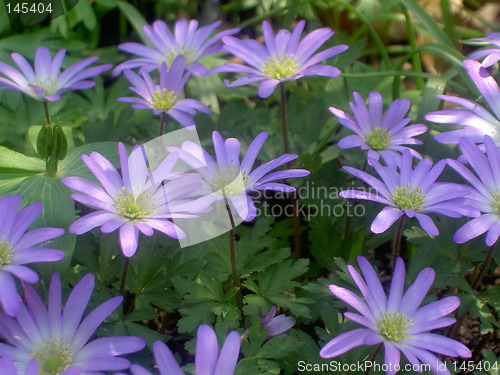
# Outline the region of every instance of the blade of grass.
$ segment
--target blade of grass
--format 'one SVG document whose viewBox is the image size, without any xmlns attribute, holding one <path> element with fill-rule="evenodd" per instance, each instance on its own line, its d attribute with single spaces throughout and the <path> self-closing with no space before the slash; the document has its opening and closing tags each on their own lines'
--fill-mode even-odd
<svg viewBox="0 0 500 375">
<path fill-rule="evenodd" d="M 413 13 L 415 17 L 419 20 L 421 24 L 433 37 L 437 42 L 449 47 L 455 47 L 454 43 L 450 39 L 446 33 L 441 29 L 433 18 L 414 0 L 400 0 L 403 5 L 404 6 Z"/>
</svg>

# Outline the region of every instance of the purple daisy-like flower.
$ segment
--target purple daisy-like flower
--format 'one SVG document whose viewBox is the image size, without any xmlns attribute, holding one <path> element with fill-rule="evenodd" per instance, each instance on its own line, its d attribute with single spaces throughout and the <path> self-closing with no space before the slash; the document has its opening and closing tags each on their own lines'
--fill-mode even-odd
<svg viewBox="0 0 500 375">
<path fill-rule="evenodd" d="M 277 308 L 274 304 L 269 311 L 265 316 L 261 317 L 261 329 L 267 329 L 267 338 L 269 339 L 273 337 L 281 336 L 287 331 L 294 326 L 296 322 L 295 318 L 281 314 L 276 317 Z"/>
<path fill-rule="evenodd" d="M 432 236 L 437 236 L 439 232 L 433 220 L 427 215 L 431 213 L 440 214 L 456 218 L 463 216 L 476 216 L 479 211 L 464 205 L 463 197 L 468 195 L 469 191 L 462 185 L 451 183 L 443 183 L 435 182 L 442 172 L 446 164 L 446 160 L 441 160 L 434 167 L 431 160 L 427 158 L 422 159 L 413 170 L 412 163 L 412 156 L 409 150 L 404 150 L 398 172 L 395 168 L 382 165 L 372 158 L 368 158 L 369 165 L 373 166 L 383 181 L 381 181 L 363 171 L 347 166 L 343 168 L 360 179 L 376 190 L 377 194 L 365 191 L 355 190 L 346 190 L 340 193 L 341 197 L 347 198 L 369 200 L 385 204 L 386 206 L 377 216 L 371 225 L 372 233 L 382 233 L 391 227 L 394 222 L 404 215 L 410 218 L 416 217 L 425 232 Z"/>
<path fill-rule="evenodd" d="M 279 83 L 300 78 L 304 76 L 312 76 L 317 75 L 331 77 L 336 77 L 340 75 L 340 71 L 334 67 L 318 63 L 345 51 L 349 46 L 340 45 L 327 49 L 315 55 L 312 54 L 331 37 L 335 34 L 331 29 L 326 27 L 312 31 L 304 39 L 300 40 L 301 35 L 305 26 L 305 21 L 299 21 L 292 33 L 282 28 L 275 36 L 269 23 L 265 20 L 262 25 L 265 41 L 265 45 L 255 40 L 250 39 L 242 40 L 229 36 L 223 38 L 225 49 L 251 66 L 233 63 L 227 63 L 211 70 L 211 73 L 227 72 L 247 74 L 226 86 L 230 87 L 239 86 L 260 82 L 259 97 L 265 98 L 271 95 Z"/>
<path fill-rule="evenodd" d="M 453 240 L 458 243 L 464 243 L 487 232 L 486 243 L 489 246 L 495 245 L 500 235 L 500 151 L 491 138 L 485 135 L 484 144 L 486 150 L 486 154 L 476 145 L 470 139 L 464 138 L 461 139 L 459 144 L 466 161 L 470 164 L 476 173 L 476 175 L 460 162 L 448 158 L 448 164 L 473 186 L 468 188 L 471 193 L 467 196 L 466 203 L 482 212 L 483 214 L 473 219 L 461 227 L 454 235 Z"/>
<path fill-rule="evenodd" d="M 120 101 L 134 103 L 132 107 L 136 109 L 147 109 L 152 110 L 155 115 L 165 113 L 177 120 L 182 125 L 186 127 L 196 125 L 191 116 L 196 114 L 196 110 L 209 114 L 210 110 L 206 105 L 197 100 L 187 98 L 178 100 L 188 79 L 190 74 L 184 74 L 185 66 L 185 59 L 182 55 L 176 57 L 169 70 L 163 62 L 160 69 L 160 84 L 156 86 L 148 73 L 142 73 L 142 78 L 131 70 L 126 70 L 124 73 L 127 78 L 134 86 L 129 88 L 142 97 L 124 97 L 117 99 Z"/>
<path fill-rule="evenodd" d="M 215 44 L 225 36 L 234 34 L 241 29 L 237 28 L 223 31 L 211 37 L 212 32 L 220 26 L 221 20 L 205 26 L 198 29 L 198 20 L 192 20 L 180 19 L 175 24 L 173 34 L 165 23 L 159 20 L 153 22 L 152 26 L 144 25 L 143 30 L 153 47 L 133 42 L 121 44 L 117 47 L 122 51 L 141 56 L 141 57 L 124 62 L 115 67 L 113 73 L 114 77 L 126 69 L 133 69 L 139 67 L 144 71 L 148 72 L 159 68 L 164 61 L 170 67 L 177 56 L 182 55 L 186 58 L 186 66 L 187 70 L 196 75 L 201 76 L 207 73 L 206 67 L 197 61 L 203 57 L 223 51 L 222 45 Z"/>
<path fill-rule="evenodd" d="M 472 352 L 460 342 L 428 331 L 449 326 L 456 320 L 445 316 L 457 309 L 460 304 L 459 297 L 451 296 L 431 303 L 419 308 L 435 278 L 435 271 L 431 268 L 426 268 L 421 271 L 414 282 L 404 294 L 405 266 L 401 257 L 397 259 L 389 295 L 387 296 L 373 268 L 365 258 L 361 256 L 357 258 L 363 277 L 350 264 L 348 268 L 349 272 L 364 298 L 364 300 L 350 290 L 334 285 L 329 286 L 330 291 L 337 297 L 359 312 L 360 314 L 345 312 L 345 317 L 366 327 L 357 329 L 341 334 L 326 344 L 320 351 L 320 356 L 324 358 L 336 357 L 358 346 L 384 344 L 385 354 L 384 362 L 388 365 L 387 375 L 394 375 L 398 370 L 401 352 L 415 368 L 422 368 L 421 364 L 428 364 L 435 374 L 450 374 L 445 364 L 431 352 L 453 357 L 471 358 Z"/>
<path fill-rule="evenodd" d="M 5 313 L 11 316 L 17 315 L 20 308 L 20 300 L 13 275 L 26 283 L 36 283 L 39 279 L 37 273 L 24 265 L 30 263 L 59 261 L 64 258 L 64 252 L 50 248 L 40 248 L 34 246 L 40 243 L 54 239 L 64 234 L 64 230 L 59 228 L 39 228 L 26 232 L 28 228 L 36 219 L 41 212 L 43 205 L 39 202 L 26 206 L 18 212 L 21 196 L 15 196 L 5 196 L 0 199 L 0 211 L 2 215 L 0 219 L 0 303 Z"/>
<path fill-rule="evenodd" d="M 0 360 L 0 369 L 2 369 L 2 375 L 19 375 L 14 362 L 10 357 L 2 357 Z M 23 375 L 40 375 L 38 369 L 38 362 L 34 357 L 28 364 L 25 372 L 22 372 Z"/>
<path fill-rule="evenodd" d="M 144 147 L 138 146 L 134 149 L 129 157 L 123 144 L 119 142 L 118 147 L 121 169 L 121 175 L 107 159 L 97 152 L 92 152 L 89 156 L 82 155 L 83 161 L 95 176 L 102 186 L 96 184 L 80 177 L 68 177 L 60 179 L 65 185 L 79 192 L 71 195 L 73 199 L 98 210 L 76 220 L 70 227 L 70 232 L 77 234 L 82 234 L 100 226 L 103 233 L 109 233 L 119 229 L 120 241 L 122 252 L 127 257 L 131 257 L 137 250 L 139 232 L 151 237 L 155 229 L 173 238 L 185 238 L 185 233 L 168 219 L 179 218 L 190 218 L 194 216 L 178 213 L 186 210 L 186 203 L 182 199 L 200 186 L 200 178 L 197 174 L 176 175 L 175 180 L 164 183 L 166 179 L 172 177 L 172 170 L 177 160 L 177 155 L 173 154 L 168 156 L 154 171 L 149 172 Z"/>
<path fill-rule="evenodd" d="M 55 273 L 50 281 L 47 308 L 38 294 L 29 286 L 25 286 L 25 295 L 26 305 L 22 302 L 20 311 L 15 320 L 0 311 L 0 335 L 4 337 L 7 343 L 0 343 L 0 356 L 8 356 L 13 359 L 20 374 L 32 365 L 32 359 L 37 359 L 40 375 L 58 374 L 65 375 L 84 375 L 101 374 L 101 371 L 114 371 L 127 369 L 131 365 L 128 360 L 117 356 L 138 351 L 145 347 L 145 341 L 138 337 L 117 336 L 99 338 L 87 343 L 101 323 L 121 304 L 123 298 L 119 296 L 113 298 L 100 305 L 87 315 L 83 321 L 81 320 L 94 289 L 94 276 L 90 274 L 85 275 L 71 292 L 62 310 L 62 300 L 61 282 L 59 274 Z"/>
<path fill-rule="evenodd" d="M 25 58 L 16 52 L 10 55 L 20 70 L 19 71 L 4 62 L 0 62 L 0 71 L 6 78 L 0 77 L 0 89 L 12 89 L 26 94 L 37 100 L 44 101 L 58 101 L 61 94 L 65 92 L 90 88 L 94 86 L 95 82 L 87 80 L 98 75 L 111 68 L 112 64 L 108 64 L 87 68 L 89 66 L 99 59 L 96 57 L 89 57 L 69 67 L 61 73 L 61 67 L 67 50 L 62 49 L 58 51 L 53 60 L 47 47 L 42 46 L 37 49 L 34 61 L 34 70 Z"/>
<path fill-rule="evenodd" d="M 444 144 L 457 144 L 462 137 L 466 137 L 470 139 L 475 143 L 482 143 L 486 134 L 492 137 L 496 144 L 500 146 L 500 90 L 496 81 L 479 62 L 471 60 L 464 60 L 463 65 L 470 77 L 481 93 L 492 111 L 490 112 L 482 106 L 471 100 L 447 95 L 437 95 L 438 98 L 457 104 L 464 108 L 458 109 L 453 109 L 441 110 L 429 113 L 425 116 L 426 120 L 438 123 L 455 124 L 462 126 L 462 129 L 444 132 L 435 136 L 435 140 Z"/>
<path fill-rule="evenodd" d="M 236 331 L 232 331 L 226 338 L 219 355 L 219 350 L 217 338 L 215 331 L 209 325 L 200 325 L 197 332 L 196 352 L 195 361 L 195 373 L 198 375 L 230 375 L 234 374 L 240 350 L 240 334 Z M 160 341 L 156 341 L 153 346 L 154 356 L 160 375 L 185 375 L 178 364 L 168 347 Z M 131 365 L 131 371 L 133 375 L 151 375 L 151 373 L 140 366 L 136 365 Z"/>
<path fill-rule="evenodd" d="M 268 136 L 267 132 L 262 132 L 253 140 L 240 163 L 240 155 L 241 144 L 236 138 L 229 138 L 224 141 L 218 132 L 214 130 L 212 138 L 216 156 L 215 161 L 208 152 L 193 142 L 184 142 L 182 148 L 168 147 L 169 152 L 178 152 L 180 158 L 193 168 L 201 175 L 203 187 L 197 192 L 202 196 L 193 202 L 190 209 L 191 212 L 199 212 L 204 210 L 214 202 L 226 199 L 233 205 L 238 215 L 245 221 L 252 221 L 256 215 L 256 207 L 248 193 L 252 191 L 271 190 L 281 191 L 285 193 L 294 192 L 296 188 L 280 183 L 273 182 L 277 180 L 307 176 L 310 172 L 303 169 L 290 169 L 269 173 L 273 170 L 299 157 L 293 154 L 285 154 L 252 170 L 259 152 Z"/>
<path fill-rule="evenodd" d="M 490 32 L 492 33 L 487 33 L 485 38 L 477 38 L 471 39 L 476 41 L 485 42 L 496 46 L 496 48 L 489 48 L 485 49 L 475 52 L 468 57 L 474 60 L 483 59 L 482 65 L 487 68 L 491 66 L 500 60 L 500 32 Z"/>
<path fill-rule="evenodd" d="M 373 91 L 369 95 L 369 106 L 368 108 L 359 93 L 353 92 L 355 102 L 350 104 L 353 113 L 353 117 L 338 108 L 330 107 L 330 111 L 339 118 L 339 123 L 357 134 L 344 137 L 337 145 L 343 149 L 358 147 L 368 152 L 367 156 L 379 161 L 381 155 L 388 166 L 396 167 L 400 162 L 402 152 L 407 148 L 416 158 L 422 159 L 421 155 L 413 149 L 403 146 L 409 144 L 422 144 L 422 142 L 412 137 L 427 132 L 427 126 L 420 124 L 407 126 L 410 121 L 410 117 L 405 117 L 410 107 L 410 101 L 406 99 L 396 99 L 389 107 L 384 116 L 382 94 Z"/>
</svg>

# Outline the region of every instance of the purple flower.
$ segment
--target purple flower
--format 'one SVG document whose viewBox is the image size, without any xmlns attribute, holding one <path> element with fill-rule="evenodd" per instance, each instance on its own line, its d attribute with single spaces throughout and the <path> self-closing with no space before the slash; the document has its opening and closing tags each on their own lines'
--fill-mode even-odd
<svg viewBox="0 0 500 375">
<path fill-rule="evenodd" d="M 443 317 L 459 308 L 460 300 L 454 295 L 419 308 L 434 280 L 436 274 L 432 268 L 426 268 L 421 271 L 414 282 L 404 294 L 405 267 L 402 258 L 397 259 L 390 292 L 387 296 L 373 268 L 365 258 L 361 256 L 357 258 L 363 277 L 350 264 L 348 268 L 349 272 L 365 300 L 349 290 L 335 285 L 328 286 L 332 293 L 361 314 L 346 312 L 345 317 L 366 327 L 357 329 L 341 334 L 326 344 L 320 351 L 320 356 L 324 358 L 336 357 L 358 346 L 383 344 L 385 351 L 385 363 L 388 367 L 387 374 L 394 375 L 397 371 L 402 353 L 416 369 L 422 364 L 430 365 L 431 370 L 437 374 L 450 374 L 444 363 L 431 352 L 453 357 L 458 356 L 468 358 L 472 355 L 469 349 L 457 341 L 428 331 L 448 326 L 454 323 L 456 319 Z"/>
<path fill-rule="evenodd" d="M 484 145 L 486 149 L 486 155 L 469 139 L 463 137 L 460 141 L 460 147 L 466 160 L 472 167 L 476 173 L 475 175 L 461 163 L 452 159 L 448 159 L 448 164 L 454 169 L 474 187 L 468 187 L 470 193 L 466 199 L 466 203 L 482 212 L 483 214 L 473 219 L 458 229 L 453 238 L 456 243 L 464 243 L 487 232 L 486 240 L 486 244 L 490 246 L 494 245 L 500 236 L 500 192 L 499 188 L 500 184 L 500 151 L 490 137 L 485 136 L 484 141 Z"/>
<path fill-rule="evenodd" d="M 184 75 L 185 63 L 184 56 L 177 56 L 169 70 L 163 62 L 160 69 L 160 84 L 156 86 L 148 73 L 142 73 L 142 78 L 138 75 L 130 70 L 126 70 L 124 73 L 127 78 L 134 86 L 129 88 L 142 97 L 124 97 L 117 99 L 120 101 L 134 103 L 132 107 L 136 109 L 147 109 L 152 110 L 155 115 L 162 113 L 166 113 L 175 119 L 182 125 L 186 127 L 195 125 L 194 121 L 190 116 L 196 114 L 196 110 L 207 114 L 211 112 L 207 106 L 195 99 L 179 99 L 190 73 Z"/>
<path fill-rule="evenodd" d="M 151 237 L 155 229 L 173 238 L 183 238 L 186 234 L 168 219 L 177 218 L 189 218 L 194 216 L 176 213 L 185 209 L 182 198 L 199 187 L 199 177 L 195 174 L 178 176 L 175 180 L 163 184 L 164 180 L 170 177 L 177 158 L 176 154 L 170 155 L 159 165 L 155 171 L 149 172 L 147 167 L 144 148 L 139 146 L 134 149 L 129 157 L 123 144 L 119 142 L 118 146 L 121 168 L 121 175 L 109 161 L 97 152 L 92 152 L 89 156 L 82 155 L 83 161 L 95 176 L 102 186 L 96 184 L 80 177 L 68 177 L 61 179 L 64 184 L 80 193 L 72 194 L 73 199 L 98 210 L 76 220 L 70 227 L 70 232 L 77 234 L 82 234 L 100 226 L 103 233 L 109 233 L 119 229 L 121 249 L 125 257 L 131 257 L 137 250 L 139 232 Z"/>
<path fill-rule="evenodd" d="M 234 207 L 239 216 L 246 221 L 252 221 L 256 215 L 256 208 L 248 192 L 263 190 L 275 190 L 287 193 L 295 191 L 295 188 L 281 183 L 273 182 L 277 180 L 298 177 L 303 177 L 309 175 L 309 171 L 301 169 L 291 169 L 268 173 L 273 170 L 297 158 L 295 154 L 285 154 L 258 167 L 252 171 L 257 156 L 268 136 L 266 132 L 260 133 L 250 145 L 244 157 L 240 163 L 240 142 L 234 138 L 229 138 L 224 141 L 218 132 L 214 130 L 212 138 L 216 156 L 216 161 L 211 157 L 208 152 L 193 142 L 184 142 L 181 149 L 169 146 L 168 151 L 179 153 L 179 157 L 198 172 L 202 177 L 202 190 L 198 193 L 202 196 L 191 205 L 190 212 L 201 212 L 216 201 L 228 199 Z"/>
<path fill-rule="evenodd" d="M 233 375 L 238 359 L 240 348 L 240 336 L 237 331 L 233 331 L 227 336 L 219 355 L 218 341 L 214 330 L 209 325 L 200 325 L 197 332 L 196 354 L 195 361 L 195 371 L 196 375 Z M 185 374 L 181 369 L 168 347 L 160 341 L 156 341 L 153 346 L 155 360 L 159 371 L 159 375 L 183 375 Z M 151 375 L 151 373 L 138 365 L 132 365 L 131 370 L 133 375 Z"/>
<path fill-rule="evenodd" d="M 64 234 L 64 230 L 59 228 L 37 228 L 26 233 L 27 229 L 36 219 L 42 210 L 42 203 L 38 202 L 25 207 L 18 212 L 21 195 L 11 196 L 7 195 L 0 199 L 0 303 L 5 313 L 11 316 L 17 315 L 20 308 L 20 299 L 13 276 L 29 283 L 36 283 L 39 279 L 37 273 L 23 265 L 31 263 L 59 261 L 64 258 L 64 252 L 50 248 L 40 248 L 34 246 L 40 243 L 54 239 Z"/>
<path fill-rule="evenodd" d="M 16 368 L 13 360 L 9 357 L 2 357 L 0 360 L 0 369 L 2 369 L 2 375 L 17 375 L 19 374 Z M 38 366 L 38 361 L 34 358 L 27 364 L 26 371 L 21 374 L 28 375 L 39 375 Z"/>
<path fill-rule="evenodd" d="M 96 57 L 89 57 L 71 66 L 61 73 L 60 70 L 67 50 L 62 49 L 58 51 L 53 60 L 47 47 L 42 46 L 37 49 L 34 62 L 34 70 L 23 56 L 17 53 L 11 53 L 12 58 L 20 70 L 19 71 L 0 61 L 0 71 L 6 78 L 0 77 L 0 89 L 11 89 L 19 91 L 41 101 L 58 101 L 62 93 L 69 91 L 85 89 L 93 87 L 96 82 L 85 80 L 101 74 L 113 66 L 109 64 L 84 69 L 99 59 Z"/>
<path fill-rule="evenodd" d="M 275 317 L 277 310 L 277 306 L 273 305 L 267 314 L 261 318 L 261 329 L 267 329 L 267 338 L 277 337 L 280 336 L 294 326 L 296 322 L 295 318 L 284 315 L 286 314 L 281 314 Z"/>
<path fill-rule="evenodd" d="M 265 45 L 255 40 L 250 39 L 242 40 L 228 36 L 223 38 L 225 49 L 251 66 L 232 63 L 227 63 L 211 70 L 211 73 L 228 72 L 247 74 L 226 86 L 228 87 L 241 86 L 260 81 L 259 96 L 265 98 L 271 95 L 280 82 L 295 80 L 304 76 L 312 76 L 317 75 L 331 77 L 336 77 L 340 75 L 340 71 L 336 68 L 328 65 L 317 64 L 346 50 L 348 46 L 340 45 L 327 49 L 315 55 L 312 54 L 331 37 L 335 34 L 327 27 L 315 30 L 307 35 L 304 39 L 300 40 L 301 35 L 305 25 L 304 21 L 299 21 L 292 33 L 284 29 L 280 30 L 275 36 L 269 23 L 265 20 L 262 25 L 265 41 Z"/>
<path fill-rule="evenodd" d="M 500 32 L 493 32 L 485 34 L 488 37 L 482 38 L 477 38 L 471 39 L 476 41 L 485 42 L 496 46 L 496 48 L 489 48 L 475 52 L 470 55 L 470 59 L 476 60 L 484 58 L 482 65 L 487 68 L 491 66 L 500 60 Z"/>
<path fill-rule="evenodd" d="M 400 163 L 402 150 L 408 149 L 416 158 L 423 158 L 417 151 L 401 145 L 408 144 L 423 144 L 419 140 L 412 138 L 427 131 L 427 126 L 420 124 L 405 126 L 410 122 L 410 118 L 405 117 L 410 107 L 410 102 L 406 99 L 396 99 L 389 107 L 384 116 L 383 111 L 383 102 L 381 94 L 377 92 L 370 92 L 369 97 L 369 106 L 368 108 L 359 93 L 353 92 L 355 103 L 349 103 L 353 113 L 353 117 L 338 108 L 330 107 L 330 111 L 339 118 L 339 123 L 353 131 L 357 135 L 350 135 L 339 141 L 338 146 L 343 149 L 357 147 L 368 151 L 368 156 L 377 160 L 382 156 L 387 165 L 394 167 Z"/>
<path fill-rule="evenodd" d="M 22 302 L 20 311 L 15 320 L 0 312 L 0 335 L 4 337 L 7 343 L 0 345 L 0 356 L 10 356 L 14 361 L 20 373 L 32 365 L 32 358 L 37 359 L 41 375 L 52 374 L 70 375 L 77 374 L 86 375 L 97 374 L 101 371 L 115 371 L 129 368 L 130 361 L 116 356 L 138 351 L 145 347 L 145 342 L 142 338 L 117 336 L 99 338 L 87 343 L 101 323 L 121 304 L 123 298 L 119 296 L 113 298 L 100 305 L 87 315 L 85 319 L 81 320 L 94 289 L 94 276 L 90 274 L 85 275 L 71 292 L 62 311 L 62 297 L 60 274 L 55 273 L 51 280 L 48 297 L 48 307 L 46 307 L 38 294 L 29 286 L 25 286 L 25 295 L 26 305 Z"/>
<path fill-rule="evenodd" d="M 438 123 L 456 124 L 464 127 L 462 129 L 444 132 L 435 136 L 436 141 L 446 144 L 457 144 L 460 138 L 465 137 L 469 138 L 475 143 L 479 143 L 483 142 L 485 134 L 491 136 L 497 145 L 500 145 L 500 91 L 497 83 L 495 80 L 480 63 L 472 60 L 464 60 L 463 64 L 468 74 L 483 96 L 492 111 L 491 113 L 483 107 L 471 100 L 447 95 L 438 95 L 437 97 L 442 99 L 463 106 L 463 109 L 451 109 L 432 112 L 425 116 L 426 120 Z"/>
<path fill-rule="evenodd" d="M 412 165 L 412 156 L 409 150 L 405 150 L 402 155 L 401 164 L 398 171 L 394 168 L 382 165 L 374 159 L 368 158 L 369 165 L 373 166 L 383 181 L 381 181 L 363 171 L 349 167 L 344 167 L 344 169 L 360 179 L 376 190 L 377 194 L 365 191 L 353 190 L 347 190 L 340 193 L 341 197 L 348 198 L 369 200 L 385 204 L 386 206 L 377 216 L 371 225 L 372 233 L 383 233 L 397 220 L 404 215 L 411 218 L 416 217 L 425 232 L 432 236 L 437 236 L 439 232 L 433 221 L 428 215 L 429 213 L 441 214 L 452 217 L 457 218 L 463 215 L 472 216 L 477 215 L 477 210 L 464 205 L 463 197 L 469 194 L 468 190 L 462 185 L 451 183 L 443 183 L 435 182 L 443 170 L 446 164 L 446 160 L 441 160 L 433 168 L 431 159 L 423 158 L 413 170 Z"/>
<path fill-rule="evenodd" d="M 143 30 L 149 41 L 154 47 L 132 42 L 119 45 L 118 49 L 142 57 L 133 59 L 120 64 L 114 69 L 113 73 L 114 77 L 126 69 L 133 69 L 138 67 L 147 72 L 151 71 L 160 67 L 164 61 L 170 67 L 176 56 L 181 55 L 185 56 L 187 69 L 194 74 L 199 76 L 207 74 L 207 69 L 197 61 L 206 56 L 223 51 L 222 46 L 215 44 L 225 36 L 234 34 L 240 29 L 232 29 L 221 32 L 209 38 L 210 34 L 222 23 L 219 21 L 202 27 L 198 29 L 198 20 L 187 21 L 186 19 L 181 19 L 176 22 L 173 35 L 165 23 L 159 20 L 153 22 L 152 26 L 144 25 Z"/>
</svg>

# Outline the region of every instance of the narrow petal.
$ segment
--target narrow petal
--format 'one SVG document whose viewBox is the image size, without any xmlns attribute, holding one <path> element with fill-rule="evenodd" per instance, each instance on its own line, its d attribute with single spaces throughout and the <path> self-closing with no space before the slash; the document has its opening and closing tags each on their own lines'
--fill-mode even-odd
<svg viewBox="0 0 500 375">
<path fill-rule="evenodd" d="M 154 356 L 159 370 L 161 374 L 181 375 L 185 375 L 178 364 L 173 355 L 169 349 L 165 344 L 160 341 L 156 341 L 153 345 Z"/>
<path fill-rule="evenodd" d="M 213 329 L 206 325 L 200 325 L 197 331 L 196 353 L 203 354 L 196 356 L 195 367 L 195 374 L 208 375 L 213 374 L 216 366 L 217 366 L 218 354 L 218 343 L 216 335 Z"/>
<path fill-rule="evenodd" d="M 402 211 L 396 208 L 392 207 L 385 207 L 376 217 L 374 221 L 372 222 L 371 227 L 371 231 L 376 234 L 379 234 L 384 232 L 390 228 L 396 220 L 397 220 L 403 215 Z"/>
<path fill-rule="evenodd" d="M 344 333 L 338 336 L 329 342 L 321 349 L 319 353 L 322 358 L 332 358 L 340 355 L 347 352 L 352 349 L 359 346 L 364 345 L 364 340 L 366 336 L 372 333 L 371 329 L 361 328 Z"/>
<path fill-rule="evenodd" d="M 20 298 L 18 294 L 14 279 L 10 273 L 0 270 L 0 285 L 2 286 L 0 290 L 0 303 L 4 312 L 10 316 L 15 316 L 19 313 L 20 309 Z"/>
<path fill-rule="evenodd" d="M 419 306 L 427 294 L 434 281 L 435 275 L 435 271 L 431 268 L 424 268 L 418 275 L 415 281 L 408 289 L 404 295 L 401 304 L 400 312 L 407 315 L 413 313 Z"/>
<path fill-rule="evenodd" d="M 220 355 L 213 375 L 220 375 L 233 374 L 237 363 L 240 350 L 240 345 L 241 341 L 240 334 L 236 331 L 232 331 L 227 337 L 225 341 L 221 350 Z"/>
<path fill-rule="evenodd" d="M 120 227 L 119 233 L 121 249 L 125 257 L 130 257 L 134 255 L 137 249 L 138 245 L 138 230 L 133 224 L 129 222 Z"/>
</svg>

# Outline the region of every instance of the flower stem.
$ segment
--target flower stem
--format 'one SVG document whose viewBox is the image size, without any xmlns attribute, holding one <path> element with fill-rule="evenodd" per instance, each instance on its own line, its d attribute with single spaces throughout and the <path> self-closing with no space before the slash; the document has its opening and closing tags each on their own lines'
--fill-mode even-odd
<svg viewBox="0 0 500 375">
<path fill-rule="evenodd" d="M 352 215 L 348 215 L 346 221 L 343 237 L 344 238 L 346 238 L 348 235 L 349 234 L 352 222 Z M 367 159 L 366 156 L 361 170 L 362 171 L 364 172 L 367 167 Z M 355 206 L 358 204 L 358 200 L 356 199 L 354 200 L 353 201 L 353 205 Z"/>
<path fill-rule="evenodd" d="M 44 110 L 47 123 L 47 125 L 50 125 L 51 124 L 50 119 L 48 108 L 48 105 L 46 101 L 41 102 L 43 103 Z"/>
<path fill-rule="evenodd" d="M 240 312 L 242 312 L 243 304 L 242 300 L 241 285 L 240 279 L 238 275 L 236 260 L 235 243 L 235 226 L 233 217 L 228 203 L 226 198 L 226 206 L 230 221 L 231 227 L 229 234 L 229 241 L 230 255 L 232 275 L 233 283 L 238 289 L 236 293 L 236 300 L 237 306 Z"/>
<path fill-rule="evenodd" d="M 291 195 L 292 210 L 293 218 L 294 240 L 294 256 L 296 260 L 301 258 L 302 254 L 301 247 L 301 236 L 300 221 L 299 200 L 295 191 Z M 279 85 L 280 89 L 280 110 L 281 120 L 282 134 L 284 149 L 285 154 L 290 154 L 288 138 L 287 115 L 286 90 L 283 82 L 282 84 Z M 287 168 L 290 169 L 293 167 L 293 162 L 287 163 Z"/>
<path fill-rule="evenodd" d="M 394 267 L 397 259 L 400 255 L 400 251 L 402 235 L 402 231 L 404 223 L 405 217 L 404 215 L 399 219 L 396 234 L 394 239 L 393 250 L 393 259 Z"/>
<path fill-rule="evenodd" d="M 379 344 L 373 353 L 369 358 L 367 361 L 372 362 L 374 361 L 381 350 L 383 345 L 382 343 L 380 344 Z M 364 375 L 369 375 L 371 370 L 371 367 L 373 366 L 367 366 Z"/>
<path fill-rule="evenodd" d="M 490 246 L 489 250 L 483 262 L 482 263 L 478 273 L 473 281 L 471 285 L 472 289 L 476 289 L 479 285 L 482 280 L 484 274 L 488 267 L 494 252 L 495 247 L 498 242 L 498 240 L 491 246 Z"/>
<path fill-rule="evenodd" d="M 123 266 L 121 278 L 120 289 L 119 294 L 123 296 L 124 294 L 127 276 L 128 275 L 128 271 L 130 259 L 129 257 L 125 257 L 125 261 Z"/>
<path fill-rule="evenodd" d="M 161 137 L 164 133 L 164 125 L 169 122 L 169 116 L 164 112 L 162 112 L 161 117 L 160 123 L 159 134 Z"/>
<path fill-rule="evenodd" d="M 281 96 L 280 107 L 281 120 L 282 134 L 284 149 L 284 151 L 287 155 L 289 152 L 288 134 L 287 121 L 287 117 L 286 110 L 287 112 L 286 93 L 284 83 L 283 83 L 279 85 L 280 87 L 280 92 Z M 292 167 L 291 166 L 291 162 L 287 163 L 288 168 Z"/>
</svg>

